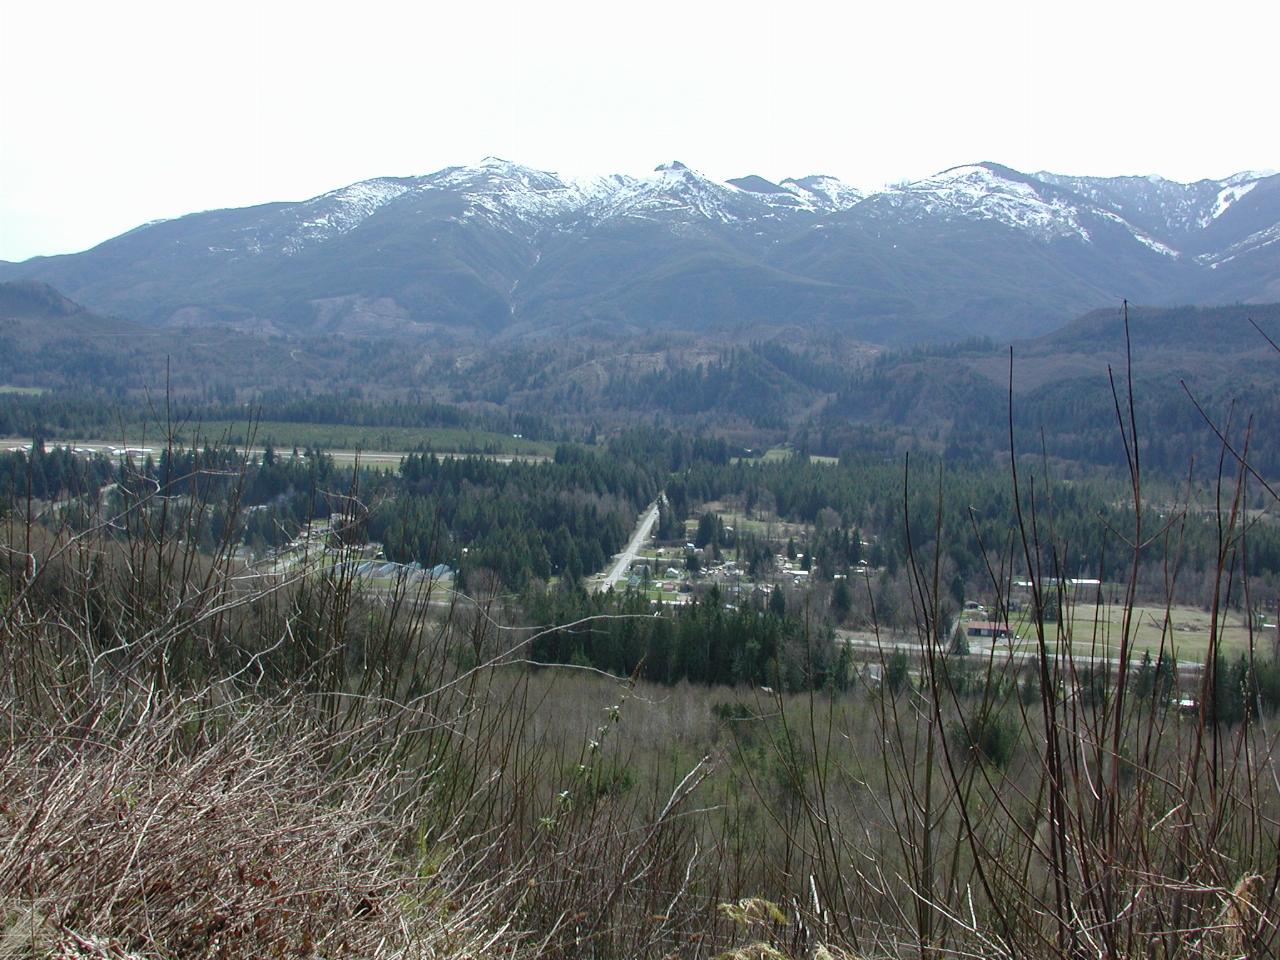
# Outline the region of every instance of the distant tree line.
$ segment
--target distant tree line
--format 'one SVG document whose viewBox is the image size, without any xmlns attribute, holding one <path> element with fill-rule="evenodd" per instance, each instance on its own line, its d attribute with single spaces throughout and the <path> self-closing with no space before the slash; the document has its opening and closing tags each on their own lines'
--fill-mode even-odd
<svg viewBox="0 0 1280 960">
<path fill-rule="evenodd" d="M 0 435 L 49 438 L 66 437 L 85 439 L 115 436 L 149 423 L 152 436 L 161 436 L 168 423 L 189 432 L 205 422 L 235 422 L 270 421 L 367 427 L 450 428 L 519 435 L 528 439 L 563 440 L 567 436 L 546 418 L 535 414 L 489 410 L 477 411 L 424 399 L 391 401 L 369 400 L 354 392 L 323 395 L 302 395 L 292 391 L 275 390 L 262 393 L 250 401 L 236 402 L 225 395 L 225 391 L 211 391 L 205 399 L 185 397 L 171 399 L 167 408 L 118 391 L 56 391 L 39 395 L 7 394 L 0 408 Z M 85 377 L 90 383 L 102 380 L 97 377 Z"/>
<path fill-rule="evenodd" d="M 778 690 L 845 689 L 850 681 L 851 661 L 847 647 L 837 643 L 828 628 L 808 633 L 803 619 L 772 606 L 758 591 L 733 601 L 714 587 L 700 600 L 672 609 L 667 616 L 654 616 L 655 606 L 634 590 L 592 595 L 580 590 L 558 589 L 529 593 L 523 598 L 528 622 L 532 624 L 561 624 L 565 627 L 544 632 L 533 642 L 530 654 L 535 661 L 587 665 L 623 676 L 636 675 L 656 683 L 687 682 L 706 685 L 766 685 Z"/>
<path fill-rule="evenodd" d="M 0 452 L 0 504 L 12 505 L 28 496 L 41 500 L 53 500 L 95 493 L 107 483 L 114 473 L 114 463 L 102 456 L 88 457 L 76 454 L 64 447 L 47 449 L 43 441 L 38 440 L 26 449 Z"/>
</svg>

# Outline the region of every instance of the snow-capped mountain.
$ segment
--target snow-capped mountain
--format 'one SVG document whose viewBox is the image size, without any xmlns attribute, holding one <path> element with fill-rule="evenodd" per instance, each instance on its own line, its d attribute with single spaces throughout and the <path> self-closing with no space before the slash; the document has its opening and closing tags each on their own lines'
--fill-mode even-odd
<svg viewBox="0 0 1280 960">
<path fill-rule="evenodd" d="M 1090 232 L 1081 224 L 1081 208 L 1071 195 L 995 164 L 979 164 L 954 167 L 928 178 L 887 189 L 874 198 L 875 204 L 893 216 L 944 220 L 961 219 L 994 221 L 1019 229 L 1038 239 L 1073 237 L 1088 241 Z"/>
<path fill-rule="evenodd" d="M 1280 176 L 1258 172 L 1187 184 L 1151 177 L 1097 178 L 1021 172 L 990 162 L 954 167 L 924 179 L 865 194 L 833 177 L 816 175 L 773 182 L 754 175 L 721 182 L 674 161 L 646 174 L 572 178 L 495 158 L 418 177 L 382 178 L 357 183 L 305 201 L 203 213 L 140 227 L 82 254 L 0 265 L 0 278 L 46 281 L 94 309 L 151 323 L 232 321 L 279 332 L 318 328 L 353 334 L 447 327 L 456 332 L 529 335 L 550 330 L 671 327 L 689 329 L 819 325 L 869 339 L 887 340 L 1034 333 L 1081 311 L 1121 299 L 1160 303 L 1280 299 Z"/>
<path fill-rule="evenodd" d="M 659 166 L 648 176 L 615 175 L 581 179 L 565 178 L 490 156 L 474 166 L 452 167 L 421 178 L 372 180 L 346 187 L 305 203 L 317 213 L 300 224 L 294 242 L 319 241 L 343 234 L 386 204 L 406 194 L 455 193 L 466 205 L 459 218 L 486 217 L 509 225 L 522 224 L 535 230 L 556 225 L 595 223 L 613 219 L 660 220 L 698 219 L 727 223 L 775 217 L 780 212 L 831 213 L 847 209 L 862 199 L 864 194 L 832 177 L 812 176 L 776 184 L 755 176 L 725 182 L 713 181 L 676 160 Z"/>
<path fill-rule="evenodd" d="M 296 249 L 310 242 L 320 242 L 331 237 L 340 235 L 353 229 L 387 203 L 413 188 L 403 180 L 377 179 L 351 185 L 310 200 L 301 205 L 300 216 L 296 231 L 289 237 Z"/>
<path fill-rule="evenodd" d="M 865 215 L 926 220 L 985 220 L 1011 227 L 1039 240 L 1073 237 L 1090 243 L 1090 223 L 1118 224 L 1135 240 L 1163 257 L 1214 256 L 1202 249 L 1204 231 L 1274 173 L 1244 172 L 1220 181 L 1204 180 L 1187 185 L 1157 177 L 1070 177 L 1045 172 L 1029 175 L 992 163 L 958 166 L 918 181 L 890 187 L 868 195 L 833 177 L 817 175 L 775 183 L 754 175 L 719 183 L 676 161 L 658 166 L 647 178 L 619 175 L 575 180 L 489 156 L 474 166 L 452 167 L 421 178 L 381 178 L 345 187 L 301 204 L 303 216 L 281 242 L 284 253 L 347 233 L 388 203 L 409 195 L 454 193 L 467 204 L 458 218 L 484 217 L 533 230 L 616 219 L 685 220 L 739 223 L 783 217 L 791 213 L 836 214 L 868 201 Z"/>
<path fill-rule="evenodd" d="M 1242 172 L 1221 181 L 1204 179 L 1187 185 L 1155 176 L 1133 176 L 1110 178 L 1064 176 L 1043 172 L 1035 175 L 1037 179 L 1070 191 L 1142 228 L 1173 237 L 1193 238 L 1220 217 L 1261 183 L 1275 174 L 1267 172 Z"/>
</svg>

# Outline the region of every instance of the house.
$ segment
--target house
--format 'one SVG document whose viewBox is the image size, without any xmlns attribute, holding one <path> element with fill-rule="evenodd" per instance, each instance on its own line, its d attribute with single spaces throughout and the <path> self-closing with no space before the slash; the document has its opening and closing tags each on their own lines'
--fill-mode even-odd
<svg viewBox="0 0 1280 960">
<path fill-rule="evenodd" d="M 988 621 L 972 621 L 967 624 L 966 633 L 968 637 L 1000 639 L 1012 639 L 1012 633 L 1007 624 L 1000 624 Z"/>
</svg>

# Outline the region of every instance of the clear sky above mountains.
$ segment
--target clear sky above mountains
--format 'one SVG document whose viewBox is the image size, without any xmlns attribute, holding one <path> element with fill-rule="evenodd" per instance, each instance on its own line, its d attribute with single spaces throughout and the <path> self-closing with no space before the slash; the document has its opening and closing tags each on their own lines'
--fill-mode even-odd
<svg viewBox="0 0 1280 960">
<path fill-rule="evenodd" d="M 865 189 L 985 158 L 1023 169 L 1102 175 L 1153 173 L 1185 181 L 1280 164 L 1280 129 L 1272 122 L 1273 52 L 1280 16 L 1272 4 L 1228 0 L 1184 15 L 1162 2 L 865 5 L 726 3 L 610 4 L 566 2 L 464 4 L 328 3 L 21 2 L 0 0 L 0 258 L 11 260 L 84 248 L 145 221 L 210 208 L 301 198 L 374 176 L 422 174 L 491 154 L 566 173 L 639 172 L 676 157 L 719 179 L 755 172 L 772 179 L 828 172 Z"/>
</svg>

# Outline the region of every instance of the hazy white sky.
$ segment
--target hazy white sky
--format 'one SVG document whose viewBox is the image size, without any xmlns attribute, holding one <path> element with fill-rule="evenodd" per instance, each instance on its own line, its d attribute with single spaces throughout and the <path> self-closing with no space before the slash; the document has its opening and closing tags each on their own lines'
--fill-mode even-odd
<svg viewBox="0 0 1280 960">
<path fill-rule="evenodd" d="M 1212 5 L 1115 0 L 1052 4 L 1025 0 L 967 3 L 656 2 L 630 5 L 563 0 L 426 3 L 137 0 L 0 0 L 0 260 L 82 249 L 151 219 L 204 209 L 307 197 L 375 175 L 418 175 L 490 154 L 565 173 L 640 172 L 674 158 L 720 179 L 754 172 L 771 179 L 828 172 L 867 189 L 971 161 L 996 160 L 1019 169 L 1110 175 L 1150 172 L 1185 181 L 1280 165 L 1275 42 L 1280 33 L 1280 5 L 1266 0 L 1220 0 Z"/>
</svg>

